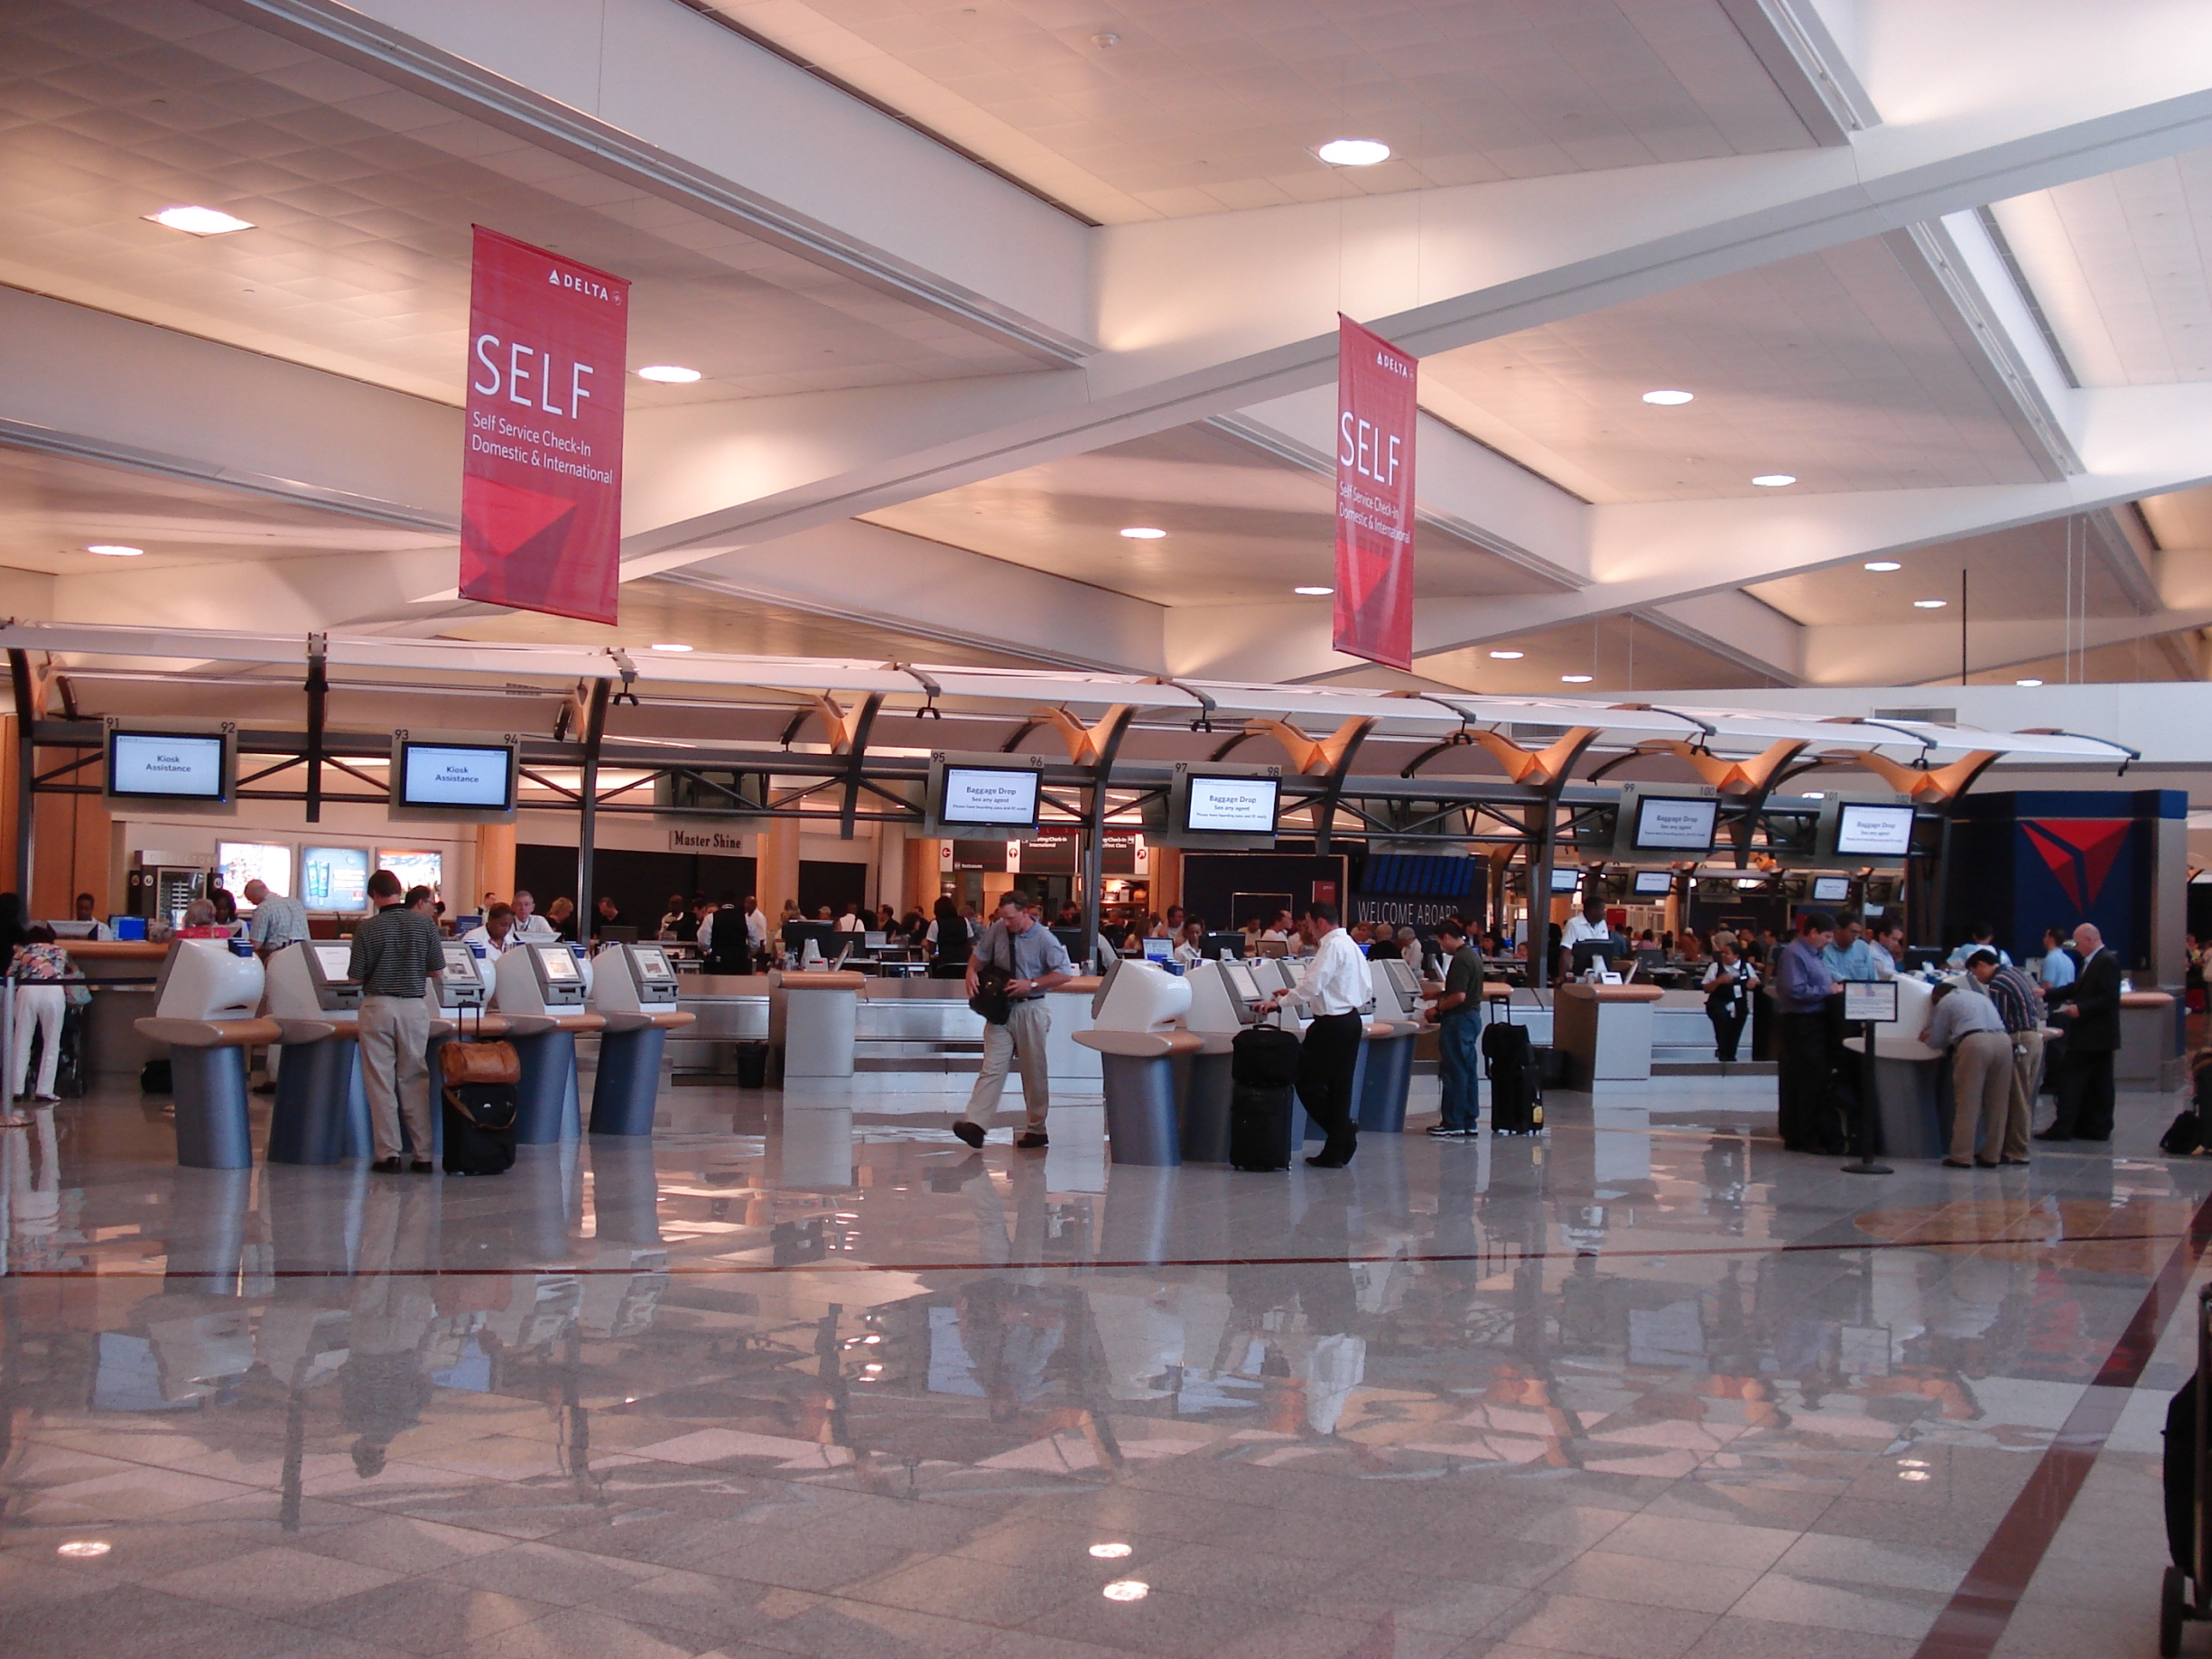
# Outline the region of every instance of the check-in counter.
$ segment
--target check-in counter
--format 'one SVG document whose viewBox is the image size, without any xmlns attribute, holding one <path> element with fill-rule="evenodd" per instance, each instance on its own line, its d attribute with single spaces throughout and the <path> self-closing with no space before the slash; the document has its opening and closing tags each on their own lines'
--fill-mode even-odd
<svg viewBox="0 0 2212 1659">
<path fill-rule="evenodd" d="M 1566 1087 L 1586 1091 L 1601 1081 L 1645 1080 L 1650 1076 L 1654 1008 L 1664 994 L 1659 987 L 1633 983 L 1612 985 L 1570 982 L 1557 988 L 1553 1045 L 1566 1055 Z"/>
<path fill-rule="evenodd" d="M 666 1044 L 673 1069 L 679 1075 L 736 1075 L 738 1045 L 768 1044 L 771 1034 L 771 974 L 715 975 L 685 973 L 679 980 L 678 1008 L 696 1016 L 692 1027 L 670 1034 Z"/>
<path fill-rule="evenodd" d="M 862 991 L 857 1012 L 854 1070 L 889 1078 L 910 1075 L 931 1087 L 942 1086 L 946 1072 L 972 1072 L 980 1068 L 986 1023 L 969 1005 L 963 982 L 958 980 L 869 977 Z M 1048 1002 L 1056 1038 L 1063 1005 Z"/>
<path fill-rule="evenodd" d="M 1054 1087 L 1088 1092 L 1102 1088 L 1102 1074 L 1099 1052 L 1076 1041 L 1077 1033 L 1092 1028 L 1092 1001 L 1102 983 L 1099 975 L 1080 974 L 1046 995 L 1046 1003 L 1049 1024 L 1046 1046 L 1048 1078 Z"/>
<path fill-rule="evenodd" d="M 1919 1040 L 1930 1018 L 1933 985 L 1915 975 L 1901 975 L 1896 980 L 1900 1016 L 1894 1023 L 1876 1025 L 1873 1149 L 1879 1155 L 1902 1159 L 1940 1158 L 1947 1153 L 1947 1118 L 1942 1109 L 1944 1055 Z M 1863 1042 L 1854 1027 L 1844 1043 L 1855 1058 L 1863 1054 Z M 1864 1094 L 1863 1058 L 1857 1058 L 1860 1075 L 1850 1079 L 1854 1094 Z"/>
<path fill-rule="evenodd" d="M 869 982 L 865 974 L 843 971 L 780 972 L 771 974 L 771 1040 L 780 1046 L 783 1055 L 782 1075 L 785 1080 L 848 1079 L 853 1075 L 860 993 Z"/>
<path fill-rule="evenodd" d="M 581 1130 L 575 1060 L 575 1038 L 604 1030 L 605 1017 L 585 1008 L 589 983 L 584 967 L 565 944 L 528 941 L 506 951 L 497 965 L 495 1007 L 508 1019 L 522 1072 L 517 1092 L 516 1138 L 518 1144 L 561 1142 L 579 1138 Z"/>
<path fill-rule="evenodd" d="M 2180 1086 L 2184 1076 L 2183 1006 L 2179 999 L 2163 990 L 2124 992 L 2120 1002 L 2121 1046 L 2114 1058 L 2114 1081 L 2166 1089 Z"/>
<path fill-rule="evenodd" d="M 154 988 L 170 946 L 140 941 L 68 939 L 58 941 L 86 980 L 93 999 L 84 1011 L 80 1052 L 88 1075 L 99 1077 L 137 1076 L 147 1061 L 166 1057 L 166 1046 L 151 1041 L 137 1030 L 135 1022 L 154 1014 Z"/>
</svg>

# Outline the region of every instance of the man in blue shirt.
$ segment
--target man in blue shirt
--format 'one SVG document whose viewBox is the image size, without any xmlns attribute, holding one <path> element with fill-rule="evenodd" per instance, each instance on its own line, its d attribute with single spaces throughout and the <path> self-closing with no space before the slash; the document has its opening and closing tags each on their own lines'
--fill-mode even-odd
<svg viewBox="0 0 2212 1659">
<path fill-rule="evenodd" d="M 2041 964 L 2041 983 L 2046 991 L 2062 988 L 2074 983 L 2078 972 L 2075 959 L 2067 948 L 2067 939 L 2057 928 L 2049 928 L 2044 933 L 2044 954 Z"/>
<path fill-rule="evenodd" d="M 1976 949 L 1984 947 L 1994 950 L 2001 965 L 2012 966 L 2010 955 L 1994 945 L 1994 928 L 1986 922 L 1970 927 L 1968 940 L 1954 950 L 1947 960 L 1947 966 L 1955 970 L 1964 970 L 1971 955 Z"/>
<path fill-rule="evenodd" d="M 1854 912 L 1844 912 L 1837 918 L 1836 931 L 1831 942 L 1821 951 L 1822 960 L 1833 979 L 1838 981 L 1874 981 L 1878 976 L 1877 966 L 1869 943 L 1860 937 L 1860 919 Z"/>
<path fill-rule="evenodd" d="M 1815 909 L 1799 914 L 1797 937 L 1781 953 L 1774 989 L 1780 1013 L 1778 1116 L 1780 1134 L 1787 1150 L 1834 1153 L 1845 1148 L 1844 1130 L 1833 1105 L 1828 1035 L 1828 999 L 1838 988 L 1821 955 L 1835 937 L 1836 920 L 1828 912 Z"/>
</svg>

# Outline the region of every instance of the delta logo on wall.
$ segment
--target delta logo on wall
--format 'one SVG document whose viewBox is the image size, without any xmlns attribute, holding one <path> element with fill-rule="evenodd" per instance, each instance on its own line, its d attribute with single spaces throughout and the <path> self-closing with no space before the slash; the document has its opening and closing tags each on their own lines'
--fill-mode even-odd
<svg viewBox="0 0 2212 1659">
<path fill-rule="evenodd" d="M 2133 819 L 2095 819 L 2024 818 L 2018 821 L 2019 829 L 2075 912 L 2074 920 L 2095 920 L 2113 872 L 2128 846 Z M 2114 896 L 2124 901 L 2125 893 Z"/>
</svg>

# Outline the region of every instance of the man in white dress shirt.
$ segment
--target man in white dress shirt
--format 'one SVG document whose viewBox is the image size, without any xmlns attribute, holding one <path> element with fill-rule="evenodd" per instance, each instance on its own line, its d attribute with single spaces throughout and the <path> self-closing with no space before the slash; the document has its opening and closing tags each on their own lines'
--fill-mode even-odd
<svg viewBox="0 0 2212 1659">
<path fill-rule="evenodd" d="M 556 931 L 545 918 L 535 914 L 534 895 L 528 890 L 517 888 L 513 895 L 511 905 L 513 919 L 511 933 L 514 939 L 551 941 L 558 937 Z"/>
<path fill-rule="evenodd" d="M 1340 927 L 1334 906 L 1317 902 L 1309 907 L 1308 918 L 1315 940 L 1316 955 L 1297 986 L 1260 1004 L 1263 1013 L 1288 1004 L 1310 1013 L 1300 1058 L 1297 1085 L 1299 1099 L 1327 1136 L 1322 1152 L 1306 1159 L 1310 1166 L 1325 1169 L 1343 1168 L 1353 1158 L 1357 1139 L 1353 1087 L 1363 1024 L 1359 1011 L 1372 998 L 1369 965 L 1348 934 Z"/>
</svg>

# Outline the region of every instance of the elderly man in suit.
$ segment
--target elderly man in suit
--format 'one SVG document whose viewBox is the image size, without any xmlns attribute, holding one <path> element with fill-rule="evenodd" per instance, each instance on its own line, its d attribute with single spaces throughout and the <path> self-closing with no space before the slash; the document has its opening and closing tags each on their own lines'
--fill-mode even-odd
<svg viewBox="0 0 2212 1659">
<path fill-rule="evenodd" d="M 2074 944 L 2083 964 L 2074 983 L 2049 991 L 2053 1017 L 2064 1025 L 2067 1048 L 2058 1084 L 2058 1112 L 2051 1126 L 2035 1135 L 2036 1140 L 2109 1142 L 2114 1125 L 2114 1058 L 2121 1041 L 2121 966 L 2116 954 L 2104 946 L 2099 929 L 2085 922 L 2075 929 Z"/>
</svg>

